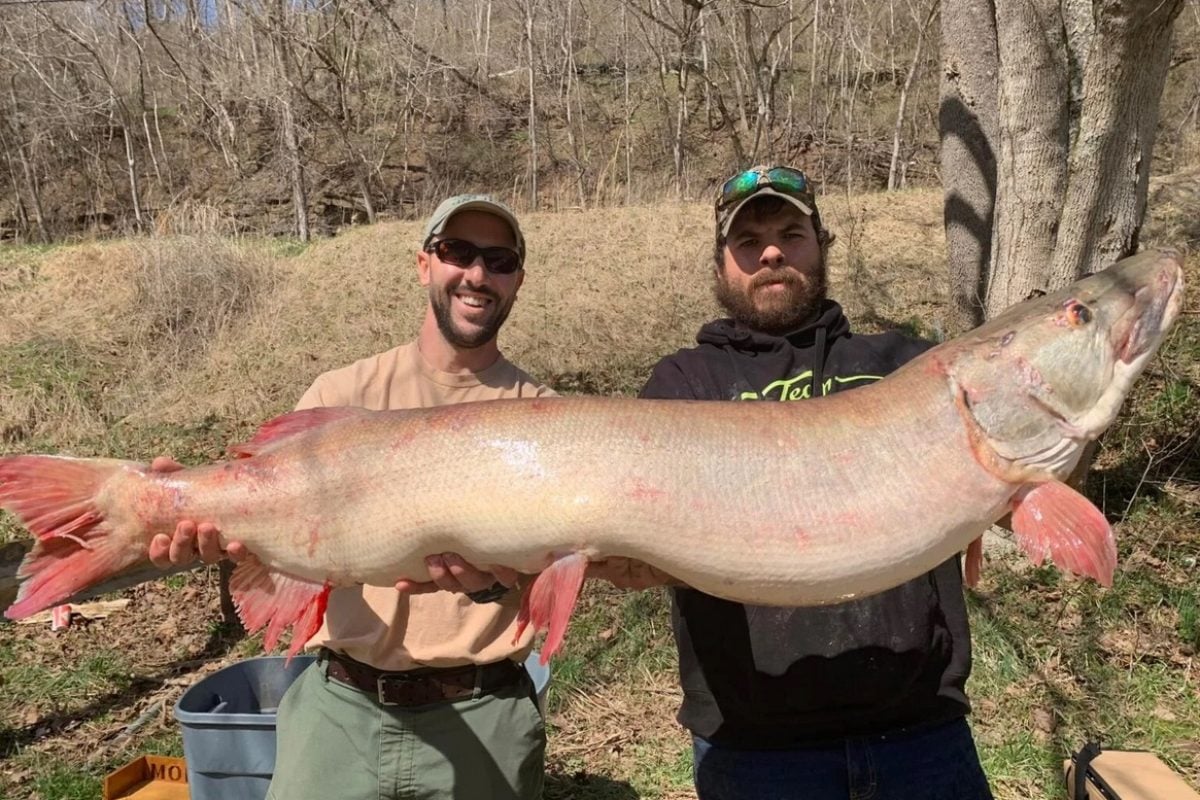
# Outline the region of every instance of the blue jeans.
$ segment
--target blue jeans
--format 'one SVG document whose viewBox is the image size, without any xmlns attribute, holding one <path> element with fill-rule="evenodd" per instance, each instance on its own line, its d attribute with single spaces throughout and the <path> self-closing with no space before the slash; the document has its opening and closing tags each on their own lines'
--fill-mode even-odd
<svg viewBox="0 0 1200 800">
<path fill-rule="evenodd" d="M 742 750 L 713 744 L 694 736 L 694 772 L 698 800 L 991 800 L 991 794 L 966 720 L 961 718 L 948 723 L 911 732 L 847 739 L 836 745 L 778 750 Z"/>
</svg>

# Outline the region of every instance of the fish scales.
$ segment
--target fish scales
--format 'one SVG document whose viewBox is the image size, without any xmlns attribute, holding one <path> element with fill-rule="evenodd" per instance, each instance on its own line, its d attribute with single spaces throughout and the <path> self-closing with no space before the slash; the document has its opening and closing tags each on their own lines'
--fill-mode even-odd
<svg viewBox="0 0 1200 800">
<path fill-rule="evenodd" d="M 742 598 L 796 605 L 837 601 L 846 595 L 878 590 L 891 574 L 938 563 L 967 545 L 965 534 L 1007 497 L 1007 485 L 986 473 L 972 458 L 943 376 L 912 373 L 887 411 L 902 423 L 854 409 L 875 406 L 873 387 L 809 402 L 800 416 L 783 404 L 757 403 L 750 407 L 714 403 L 576 398 L 493 402 L 485 414 L 387 412 L 348 418 L 286 440 L 255 455 L 252 465 L 237 462 L 192 470 L 189 478 L 136 477 L 176 492 L 183 506 L 154 525 L 154 530 L 170 529 L 178 518 L 212 520 L 224 534 L 290 574 L 391 586 L 398 576 L 425 578 L 424 553 L 453 551 L 473 561 L 538 572 L 556 552 L 583 552 L 596 559 L 618 554 L 647 560 L 694 586 Z M 933 528 L 912 525 L 914 512 L 950 507 Z M 913 462 L 937 468 L 918 481 L 911 475 Z M 971 475 L 974 502 L 961 502 L 965 476 Z M 939 550 L 927 553 L 931 536 L 947 539 Z M 470 479 L 446 480 L 469 463 Z M 944 470 L 959 475 L 954 486 L 937 477 Z M 307 550 L 311 530 L 317 530 L 315 549 Z"/>
</svg>

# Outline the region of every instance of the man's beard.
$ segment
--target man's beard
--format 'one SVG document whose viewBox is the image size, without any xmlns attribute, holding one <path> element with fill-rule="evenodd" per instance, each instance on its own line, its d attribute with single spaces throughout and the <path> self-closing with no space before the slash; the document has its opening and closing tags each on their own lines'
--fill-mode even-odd
<svg viewBox="0 0 1200 800">
<path fill-rule="evenodd" d="M 716 299 L 733 319 L 753 329 L 774 335 L 788 334 L 816 316 L 827 295 L 826 271 L 823 262 L 819 268 L 804 278 L 789 270 L 760 269 L 746 290 L 735 287 L 726 279 L 723 267 L 716 273 L 714 290 Z M 784 291 L 769 296 L 757 291 L 760 287 L 773 283 L 783 283 Z"/>
<path fill-rule="evenodd" d="M 497 336 L 498 332 L 510 313 L 515 297 L 503 304 L 495 293 L 485 290 L 473 290 L 490 298 L 494 309 L 486 324 L 476 330 L 464 331 L 455 326 L 451 304 L 451 295 L 449 290 L 430 288 L 430 299 L 437 325 L 443 336 L 450 344 L 456 347 L 471 349 L 482 346 Z"/>
</svg>

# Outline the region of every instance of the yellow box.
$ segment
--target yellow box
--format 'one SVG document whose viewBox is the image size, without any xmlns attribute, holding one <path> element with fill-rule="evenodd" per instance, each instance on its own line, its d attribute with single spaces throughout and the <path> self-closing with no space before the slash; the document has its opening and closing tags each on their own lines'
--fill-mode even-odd
<svg viewBox="0 0 1200 800">
<path fill-rule="evenodd" d="M 144 755 L 108 775 L 104 780 L 103 800 L 189 800 L 186 763 L 183 758 L 152 755 Z"/>
</svg>

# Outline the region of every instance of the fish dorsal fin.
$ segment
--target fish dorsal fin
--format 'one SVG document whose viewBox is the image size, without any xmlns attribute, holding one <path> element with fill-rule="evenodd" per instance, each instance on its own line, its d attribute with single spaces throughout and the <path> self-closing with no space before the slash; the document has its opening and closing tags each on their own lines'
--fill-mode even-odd
<svg viewBox="0 0 1200 800">
<path fill-rule="evenodd" d="M 359 416 L 371 412 L 357 407 L 340 406 L 336 407 L 320 407 L 289 412 L 278 416 L 262 424 L 251 439 L 243 443 L 231 445 L 227 448 L 227 453 L 234 458 L 248 458 L 256 455 L 268 446 L 279 442 L 292 436 L 338 420 Z"/>
<path fill-rule="evenodd" d="M 1019 544 L 1035 565 L 1040 565 L 1047 554 L 1059 568 L 1075 574 L 1089 576 L 1104 586 L 1111 586 L 1116 563 L 1116 548 L 1111 528 L 1103 513 L 1086 498 L 1064 483 L 1056 480 L 1025 487 L 1014 497 L 1012 520 L 1013 529 Z"/>
</svg>

